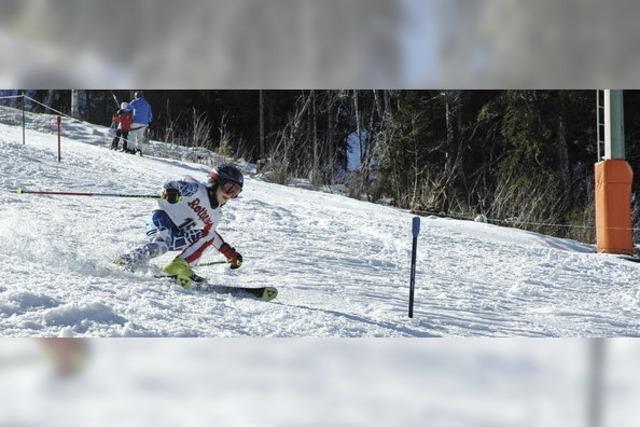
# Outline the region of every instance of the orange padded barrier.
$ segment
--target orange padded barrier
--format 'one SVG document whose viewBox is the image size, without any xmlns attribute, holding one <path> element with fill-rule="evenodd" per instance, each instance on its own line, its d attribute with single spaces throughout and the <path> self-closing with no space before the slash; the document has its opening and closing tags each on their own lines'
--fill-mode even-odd
<svg viewBox="0 0 640 427">
<path fill-rule="evenodd" d="M 633 246 L 631 223 L 631 193 L 633 174 L 631 167 L 625 160 L 613 159 L 599 162 L 595 164 L 595 176 L 596 184 L 595 195 L 597 252 L 632 254 Z"/>
</svg>

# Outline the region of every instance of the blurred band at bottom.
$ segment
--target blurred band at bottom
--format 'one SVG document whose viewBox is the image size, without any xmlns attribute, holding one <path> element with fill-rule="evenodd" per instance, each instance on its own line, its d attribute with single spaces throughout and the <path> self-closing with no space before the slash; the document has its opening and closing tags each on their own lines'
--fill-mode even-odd
<svg viewBox="0 0 640 427">
<path fill-rule="evenodd" d="M 406 340 L 338 339 L 172 339 L 3 339 L 0 343 L 0 398 L 6 410 L 0 411 L 0 426 L 99 426 L 103 425 L 160 426 L 216 424 L 228 425 L 319 426 L 515 426 L 634 426 L 631 414 L 640 395 L 637 362 L 640 346 L 636 340 L 550 339 L 477 339 L 461 338 Z"/>
</svg>

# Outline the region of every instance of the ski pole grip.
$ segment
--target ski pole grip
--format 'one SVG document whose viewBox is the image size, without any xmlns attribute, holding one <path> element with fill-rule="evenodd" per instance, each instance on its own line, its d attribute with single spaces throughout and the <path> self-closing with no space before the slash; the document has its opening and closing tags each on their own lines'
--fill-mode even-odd
<svg viewBox="0 0 640 427">
<path fill-rule="evenodd" d="M 412 227 L 412 231 L 413 237 L 418 237 L 420 230 L 420 217 L 415 217 L 413 218 Z"/>
</svg>

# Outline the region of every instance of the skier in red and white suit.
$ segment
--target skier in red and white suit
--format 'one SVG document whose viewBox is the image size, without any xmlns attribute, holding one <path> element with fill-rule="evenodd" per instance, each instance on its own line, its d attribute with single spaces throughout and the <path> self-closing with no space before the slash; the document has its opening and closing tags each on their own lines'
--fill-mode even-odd
<svg viewBox="0 0 640 427">
<path fill-rule="evenodd" d="M 242 263 L 242 256 L 223 240 L 216 230 L 221 218 L 221 208 L 229 200 L 237 197 L 242 190 L 243 184 L 243 175 L 235 166 L 226 164 L 215 167 L 210 173 L 208 182 L 204 184 L 188 177 L 182 180 L 169 181 L 164 184 L 158 205 L 147 224 L 147 234 L 150 238 L 150 242 L 141 247 L 119 257 L 112 263 L 134 270 L 148 260 L 164 254 L 168 251 L 183 251 L 165 267 L 164 271 L 173 277 L 185 288 L 191 287 L 192 282 L 203 280 L 191 270 L 191 266 L 199 259 L 208 248 L 213 247 L 225 256 L 232 269 L 239 268 Z"/>
</svg>

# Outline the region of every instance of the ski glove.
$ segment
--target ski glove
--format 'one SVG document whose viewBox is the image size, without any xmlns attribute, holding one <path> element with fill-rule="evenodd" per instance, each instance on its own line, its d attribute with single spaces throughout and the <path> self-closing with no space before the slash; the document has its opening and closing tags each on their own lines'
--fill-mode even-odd
<svg viewBox="0 0 640 427">
<path fill-rule="evenodd" d="M 169 203 L 174 204 L 180 201 L 182 196 L 178 190 L 173 188 L 164 188 L 161 193 L 161 198 L 165 200 Z"/>
<path fill-rule="evenodd" d="M 242 256 L 232 247 L 226 243 L 223 243 L 219 250 L 227 259 L 230 264 L 230 269 L 235 269 L 239 268 L 242 264 Z"/>
</svg>

